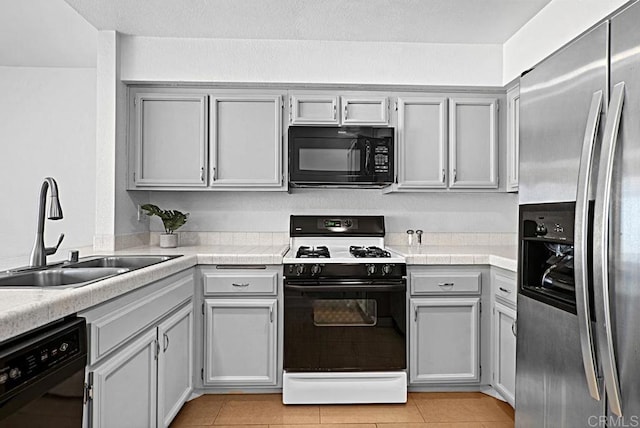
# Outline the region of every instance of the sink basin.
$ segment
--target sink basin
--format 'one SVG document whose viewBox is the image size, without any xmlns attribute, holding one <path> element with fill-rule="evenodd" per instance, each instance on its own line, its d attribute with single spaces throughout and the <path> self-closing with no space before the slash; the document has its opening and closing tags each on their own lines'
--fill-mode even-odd
<svg viewBox="0 0 640 428">
<path fill-rule="evenodd" d="M 130 269 L 110 267 L 111 268 L 81 268 L 73 269 L 57 268 L 13 274 L 6 276 L 0 278 L 0 286 L 23 286 L 46 287 L 58 287 L 71 286 L 75 287 L 123 273 L 128 272 Z"/>
<path fill-rule="evenodd" d="M 104 256 L 94 257 L 64 266 L 66 268 L 126 268 L 130 270 L 138 269 L 173 259 L 179 256 L 130 255 L 132 256 Z"/>
</svg>

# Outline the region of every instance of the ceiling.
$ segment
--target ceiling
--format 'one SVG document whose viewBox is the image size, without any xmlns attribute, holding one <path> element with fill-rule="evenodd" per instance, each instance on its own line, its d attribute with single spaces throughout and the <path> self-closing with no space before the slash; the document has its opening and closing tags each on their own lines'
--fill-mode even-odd
<svg viewBox="0 0 640 428">
<path fill-rule="evenodd" d="M 315 40 L 381 42 L 502 44 L 552 0 L 187 0 L 64 0 L 98 30 L 116 30 L 122 33 L 140 36 L 240 39 Z"/>
</svg>

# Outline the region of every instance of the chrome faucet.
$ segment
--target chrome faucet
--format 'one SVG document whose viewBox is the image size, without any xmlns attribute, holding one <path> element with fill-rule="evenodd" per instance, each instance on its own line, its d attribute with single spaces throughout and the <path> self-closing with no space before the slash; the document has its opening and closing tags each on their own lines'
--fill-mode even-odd
<svg viewBox="0 0 640 428">
<path fill-rule="evenodd" d="M 30 260 L 30 267 L 37 267 L 46 266 L 47 262 L 46 257 L 55 253 L 60 245 L 64 238 L 64 234 L 61 234 L 55 247 L 45 247 L 44 242 L 44 234 L 45 212 L 47 190 L 50 190 L 50 205 L 47 217 L 52 220 L 59 220 L 63 218 L 62 210 L 58 196 L 58 189 L 56 181 L 51 177 L 46 177 L 42 185 L 40 193 L 38 212 L 38 223 L 34 246 L 31 253 Z"/>
</svg>

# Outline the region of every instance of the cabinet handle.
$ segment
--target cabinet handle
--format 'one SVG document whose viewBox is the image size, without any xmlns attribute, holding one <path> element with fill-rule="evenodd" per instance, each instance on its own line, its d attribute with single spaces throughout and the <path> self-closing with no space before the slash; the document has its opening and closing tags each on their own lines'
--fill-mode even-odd
<svg viewBox="0 0 640 428">
<path fill-rule="evenodd" d="M 204 167 L 201 167 L 200 176 L 200 181 L 203 182 L 204 182 Z"/>
<path fill-rule="evenodd" d="M 214 182 L 217 178 L 216 173 L 217 172 L 216 167 L 212 167 L 211 173 L 212 179 Z"/>
<path fill-rule="evenodd" d="M 337 105 L 334 101 L 333 106 L 333 120 L 336 120 L 337 118 Z"/>
<path fill-rule="evenodd" d="M 517 320 L 515 320 L 512 324 L 512 325 L 511 329 L 514 336 L 517 336 Z"/>
<path fill-rule="evenodd" d="M 232 283 L 232 285 L 233 287 L 244 288 L 249 286 L 251 284 L 249 283 Z"/>
<path fill-rule="evenodd" d="M 274 308 L 270 307 L 269 312 L 270 323 L 273 323 L 273 309 Z"/>
<path fill-rule="evenodd" d="M 446 282 L 444 283 L 439 283 L 438 285 L 441 287 L 453 287 L 455 284 L 452 282 Z"/>
<path fill-rule="evenodd" d="M 457 171 L 454 167 L 453 172 L 453 182 L 455 183 L 457 180 Z"/>
<path fill-rule="evenodd" d="M 446 173 L 444 167 L 442 170 L 442 175 L 441 182 L 444 183 L 445 183 L 446 177 Z"/>
<path fill-rule="evenodd" d="M 169 338 L 167 334 L 165 333 L 163 333 L 164 344 L 163 353 L 166 352 L 169 346 Z"/>
<path fill-rule="evenodd" d="M 502 287 L 499 287 L 499 290 L 503 292 L 508 294 L 509 292 L 510 294 L 511 290 L 506 289 Z"/>
<path fill-rule="evenodd" d="M 344 116 L 344 120 L 347 120 L 348 118 L 348 112 L 347 105 L 346 102 L 343 108 Z"/>
<path fill-rule="evenodd" d="M 417 322 L 417 307 L 414 307 L 414 321 Z"/>
</svg>

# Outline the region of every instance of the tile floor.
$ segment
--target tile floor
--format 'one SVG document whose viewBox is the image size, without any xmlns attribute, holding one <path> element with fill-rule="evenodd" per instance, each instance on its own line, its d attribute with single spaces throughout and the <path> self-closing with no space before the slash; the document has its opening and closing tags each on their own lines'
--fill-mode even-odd
<svg viewBox="0 0 640 428">
<path fill-rule="evenodd" d="M 171 428 L 214 426 L 218 428 L 228 427 L 273 428 L 423 428 L 514 428 L 514 411 L 509 405 L 493 398 L 480 393 L 410 393 L 407 404 L 373 405 L 283 405 L 280 394 L 222 395 L 205 395 L 189 402 L 185 405 L 172 423 Z"/>
</svg>

